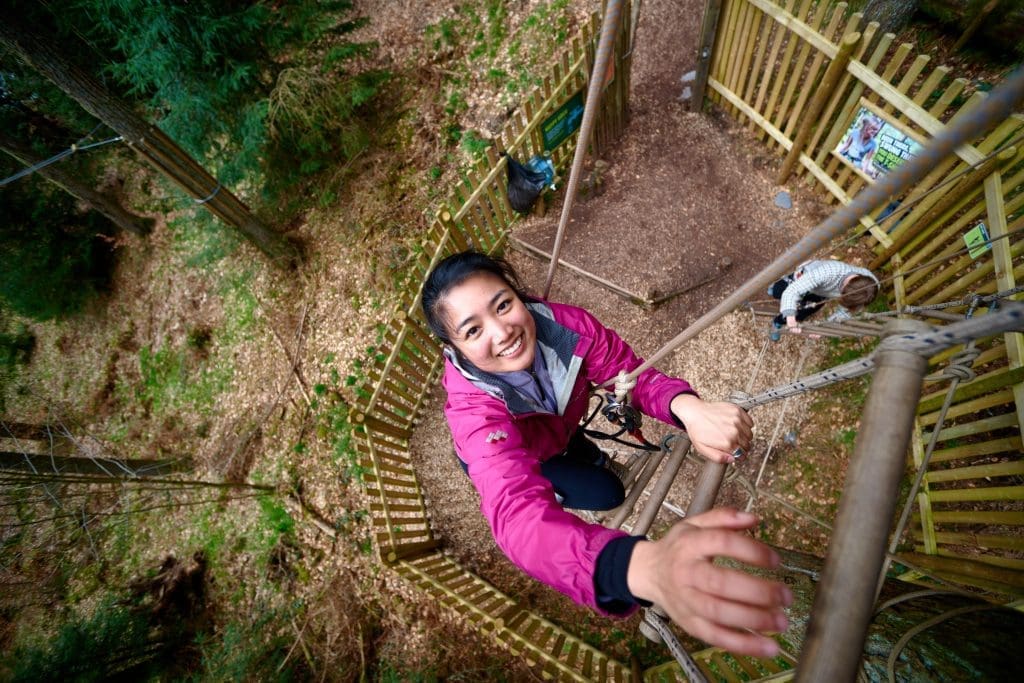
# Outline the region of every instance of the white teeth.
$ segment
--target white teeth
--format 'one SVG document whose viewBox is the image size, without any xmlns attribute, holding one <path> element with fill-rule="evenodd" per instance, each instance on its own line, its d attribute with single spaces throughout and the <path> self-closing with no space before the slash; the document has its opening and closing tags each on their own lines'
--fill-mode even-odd
<svg viewBox="0 0 1024 683">
<path fill-rule="evenodd" d="M 506 357 L 514 353 L 519 349 L 522 344 L 522 337 L 520 337 L 512 346 L 497 354 L 501 357 Z"/>
</svg>

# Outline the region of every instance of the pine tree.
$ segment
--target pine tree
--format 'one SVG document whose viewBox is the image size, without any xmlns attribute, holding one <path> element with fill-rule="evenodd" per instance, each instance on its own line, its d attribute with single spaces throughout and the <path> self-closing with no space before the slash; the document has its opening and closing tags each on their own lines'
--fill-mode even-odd
<svg viewBox="0 0 1024 683">
<path fill-rule="evenodd" d="M 116 97 L 98 81 L 64 55 L 59 46 L 9 13 L 5 21 L 0 23 L 0 42 L 60 87 L 87 110 L 118 133 L 158 170 L 166 175 L 197 199 L 202 197 L 202 203 L 217 216 L 236 228 L 259 248 L 281 265 L 292 265 L 297 259 L 297 250 L 284 237 L 268 228 L 252 214 L 250 210 L 161 131 L 137 116 L 129 105 Z"/>
</svg>

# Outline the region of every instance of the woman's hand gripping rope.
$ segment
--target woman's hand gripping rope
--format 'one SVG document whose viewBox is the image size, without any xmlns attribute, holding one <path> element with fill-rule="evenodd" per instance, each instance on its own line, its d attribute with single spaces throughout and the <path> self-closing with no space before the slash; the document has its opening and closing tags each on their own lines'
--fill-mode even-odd
<svg viewBox="0 0 1024 683">
<path fill-rule="evenodd" d="M 768 658 L 779 653 L 778 643 L 762 633 L 784 631 L 789 625 L 784 609 L 793 601 L 792 592 L 782 583 L 753 576 L 742 571 L 713 564 L 716 557 L 728 557 L 748 565 L 770 569 L 778 566 L 781 560 L 774 550 L 750 537 L 744 531 L 757 525 L 757 516 L 722 507 L 679 522 L 658 541 L 642 541 L 635 546 L 627 574 L 628 587 L 634 596 L 649 600 L 665 609 L 673 621 L 692 635 L 708 643 L 736 653 Z"/>
<path fill-rule="evenodd" d="M 709 460 L 721 463 L 731 463 L 749 450 L 753 436 L 753 421 L 747 412 L 733 403 L 725 402 L 706 402 L 691 394 L 680 394 L 673 399 L 670 405 L 671 411 L 684 426 L 695 450 Z"/>
</svg>

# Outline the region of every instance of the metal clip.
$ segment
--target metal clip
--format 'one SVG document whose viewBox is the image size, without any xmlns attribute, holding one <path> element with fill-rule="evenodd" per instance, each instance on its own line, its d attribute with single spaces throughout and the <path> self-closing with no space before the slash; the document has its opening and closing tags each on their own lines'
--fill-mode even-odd
<svg viewBox="0 0 1024 683">
<path fill-rule="evenodd" d="M 627 432 L 632 434 L 638 430 L 642 423 L 642 417 L 641 413 L 630 405 L 625 403 L 621 403 L 616 400 L 614 393 L 608 392 L 605 396 L 607 404 L 602 410 L 604 417 L 611 423 L 623 427 Z"/>
</svg>

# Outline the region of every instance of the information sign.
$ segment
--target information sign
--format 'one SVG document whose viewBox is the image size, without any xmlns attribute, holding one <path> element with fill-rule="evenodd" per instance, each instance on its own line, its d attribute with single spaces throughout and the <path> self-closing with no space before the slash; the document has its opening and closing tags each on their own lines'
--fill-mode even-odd
<svg viewBox="0 0 1024 683">
<path fill-rule="evenodd" d="M 545 150 L 550 151 L 557 147 L 579 128 L 584 109 L 584 101 L 582 89 L 571 97 L 550 116 L 541 123 L 541 131 Z"/>
</svg>

